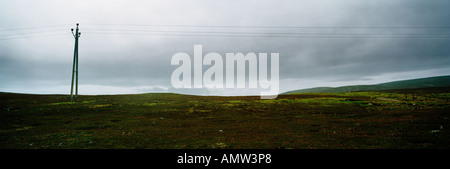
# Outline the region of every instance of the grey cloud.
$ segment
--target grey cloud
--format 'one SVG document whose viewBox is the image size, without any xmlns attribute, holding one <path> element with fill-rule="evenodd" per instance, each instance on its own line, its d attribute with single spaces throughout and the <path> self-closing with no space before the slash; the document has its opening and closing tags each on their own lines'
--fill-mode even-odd
<svg viewBox="0 0 450 169">
<path fill-rule="evenodd" d="M 168 36 L 162 35 L 134 35 L 114 34 L 114 30 L 134 30 L 138 29 L 168 31 L 237 32 L 331 34 L 450 34 L 450 16 L 450 2 L 445 0 L 424 1 L 420 0 L 392 0 L 370 1 L 349 0 L 333 1 L 211 1 L 154 1 L 150 2 L 138 1 L 47 1 L 7 1 L 0 7 L 0 37 L 11 32 L 1 31 L 5 29 L 64 24 L 72 24 L 62 27 L 42 28 L 38 30 L 67 30 L 67 36 L 49 37 L 9 40 L 0 40 L 0 90 L 30 91 L 34 88 L 38 91 L 50 91 L 55 85 L 69 88 L 73 53 L 73 38 L 69 31 L 79 21 L 82 34 L 80 41 L 80 84 L 94 88 L 98 86 L 109 86 L 115 89 L 129 88 L 136 92 L 169 91 L 196 94 L 215 94 L 213 90 L 200 89 L 196 90 L 171 88 L 170 78 L 172 71 L 177 67 L 170 65 L 171 56 L 180 51 L 193 55 L 193 44 L 203 44 L 203 53 L 216 52 L 224 57 L 225 53 L 232 52 L 280 53 L 280 81 L 289 81 L 291 84 L 282 84 L 280 91 L 303 86 L 298 84 L 307 81 L 315 81 L 320 86 L 326 86 L 334 82 L 350 81 L 361 82 L 381 75 L 422 71 L 431 72 L 429 76 L 442 75 L 430 70 L 445 70 L 449 68 L 450 58 L 449 38 L 369 38 L 275 37 Z M 282 29 L 203 27 L 198 28 L 152 27 L 140 27 L 113 25 L 101 25 L 101 23 L 155 25 L 208 25 L 301 26 L 314 28 Z M 416 27 L 448 27 L 429 29 Z M 404 27 L 402 28 L 375 28 L 377 27 Z M 18 33 L 26 33 L 32 30 L 22 30 Z M 362 27 L 360 28 L 340 28 L 342 27 Z"/>
</svg>

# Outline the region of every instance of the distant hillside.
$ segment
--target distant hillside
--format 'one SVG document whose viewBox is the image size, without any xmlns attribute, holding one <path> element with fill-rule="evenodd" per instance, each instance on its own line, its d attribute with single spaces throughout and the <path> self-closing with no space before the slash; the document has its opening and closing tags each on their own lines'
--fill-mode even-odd
<svg viewBox="0 0 450 169">
<path fill-rule="evenodd" d="M 390 90 L 399 89 L 423 88 L 432 87 L 443 87 L 450 86 L 450 76 L 440 76 L 436 77 L 433 77 L 407 80 L 384 83 L 372 85 L 356 85 L 350 86 L 334 87 L 336 88 L 330 87 L 320 87 L 305 89 L 290 91 L 281 94 L 302 93 L 338 93 L 343 92 L 366 91 Z"/>
</svg>

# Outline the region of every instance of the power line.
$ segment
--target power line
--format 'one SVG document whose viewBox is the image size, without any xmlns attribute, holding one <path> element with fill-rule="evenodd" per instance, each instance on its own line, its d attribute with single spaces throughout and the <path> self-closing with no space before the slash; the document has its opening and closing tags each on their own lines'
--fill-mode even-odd
<svg viewBox="0 0 450 169">
<path fill-rule="evenodd" d="M 68 26 L 71 24 L 57 24 L 59 25 L 55 25 L 39 26 L 30 27 L 18 28 L 4 29 L 0 29 L 0 31 L 13 31 L 20 30 L 35 29 L 44 28 L 57 27 Z"/>
<path fill-rule="evenodd" d="M 55 34 L 54 33 L 65 31 L 66 30 L 58 29 L 50 29 L 50 30 L 47 28 L 51 28 L 67 26 L 69 24 L 59 24 L 57 25 L 37 26 L 32 27 L 14 28 L 8 29 L 4 29 L 0 30 L 0 33 L 4 33 L 5 34 L 0 34 L 0 40 L 5 40 L 24 39 L 40 37 L 47 37 L 58 36 L 67 35 L 67 33 L 63 33 Z M 41 31 L 35 31 L 30 29 L 41 29 Z M 26 35 L 27 36 L 22 36 L 22 35 Z"/>
<path fill-rule="evenodd" d="M 269 37 L 280 38 L 450 38 L 450 34 L 391 34 L 231 34 L 233 33 L 227 34 L 217 34 L 187 33 L 180 32 L 162 33 L 145 33 L 123 32 L 94 32 L 96 31 L 90 32 L 88 31 L 84 34 L 98 35 L 102 34 L 117 35 L 151 35 L 174 36 L 203 36 L 212 37 L 216 36 L 223 37 L 266 37 L 271 38 Z"/>
<path fill-rule="evenodd" d="M 69 34 L 65 33 L 61 33 L 59 34 L 52 34 L 40 35 L 30 36 L 18 37 L 4 38 L 0 38 L 0 40 L 6 40 L 21 39 L 33 38 L 38 37 L 47 37 L 56 36 L 60 36 L 64 35 L 66 36 Z"/>
<path fill-rule="evenodd" d="M 91 29 L 87 28 L 87 33 L 98 34 L 132 35 L 152 35 L 175 36 L 211 36 L 234 37 L 298 37 L 321 38 L 446 38 L 450 37 L 450 34 L 446 33 L 395 33 L 346 33 L 308 33 L 286 32 L 259 32 L 251 31 L 253 32 L 245 31 L 209 31 L 187 30 L 162 30 L 140 29 Z M 111 26 L 109 25 L 128 26 L 142 26 L 146 27 L 150 26 L 155 27 L 195 27 L 199 28 L 210 27 L 214 27 L 245 28 L 315 28 L 344 28 L 348 29 L 353 28 L 371 28 L 396 29 L 401 28 L 428 29 L 432 28 L 435 29 L 450 28 L 450 27 L 287 27 L 273 26 L 269 27 L 265 26 L 222 26 L 188 25 L 153 25 L 131 24 L 90 24 L 92 25 Z"/>
<path fill-rule="evenodd" d="M 385 26 L 363 27 L 353 26 L 355 27 L 335 27 L 299 26 L 252 26 L 230 25 L 164 25 L 132 24 L 125 24 L 91 23 L 85 25 L 102 26 L 109 26 L 114 25 L 118 26 L 139 27 L 158 27 L 159 29 L 176 28 L 270 28 L 291 29 L 295 28 L 302 29 L 316 29 L 320 30 L 327 29 L 345 29 L 349 30 L 358 29 L 372 29 L 364 31 L 369 33 L 330 33 L 322 32 L 309 33 L 287 32 L 276 32 L 238 31 L 234 29 L 224 31 L 213 31 L 189 30 L 154 30 L 146 28 L 142 29 L 101 29 L 97 28 L 91 29 L 86 29 L 88 34 L 95 35 L 104 35 L 108 34 L 113 35 L 144 35 L 167 36 L 188 36 L 225 37 L 263 37 L 294 38 L 449 38 L 450 36 L 446 31 L 442 33 L 370 33 L 374 29 L 386 29 L 398 31 L 397 29 L 450 29 L 450 27 L 442 26 L 435 27 L 433 26 L 422 26 L 418 27 L 410 26 Z M 21 31 L 23 32 L 4 34 L 0 35 L 0 40 L 18 39 L 39 37 L 64 35 L 65 34 L 36 35 L 37 34 L 65 31 L 60 29 L 47 30 L 27 32 L 28 29 L 60 27 L 70 25 L 68 24 L 57 24 L 59 25 L 38 26 L 32 27 L 8 29 L 0 30 L 5 32 L 14 31 Z M 10 36 L 18 36 L 21 35 L 30 35 L 32 36 L 14 37 L 7 37 Z M 375 30 L 378 32 L 381 30 Z"/>
<path fill-rule="evenodd" d="M 426 34 L 420 33 L 422 34 L 414 33 L 403 34 L 395 33 L 397 34 L 375 33 L 321 33 L 306 33 L 284 32 L 244 32 L 226 31 L 228 32 L 220 31 L 176 31 L 154 30 L 136 30 L 110 29 L 104 30 L 104 29 L 101 31 L 112 31 L 109 33 L 126 34 L 137 32 L 141 32 L 164 33 L 178 33 L 201 34 L 234 34 L 241 35 L 239 34 L 246 35 L 288 35 L 297 36 L 295 35 L 302 36 L 304 35 L 309 36 L 450 36 L 450 34 Z M 91 29 L 85 29 L 88 30 L 93 30 L 93 32 L 97 32 L 99 30 Z M 139 34 L 141 33 L 136 33 Z"/>
<path fill-rule="evenodd" d="M 59 32 L 66 31 L 68 30 L 63 30 L 57 29 L 59 30 L 49 30 L 45 31 L 29 32 L 16 33 L 10 34 L 4 34 L 0 35 L 1 36 L 14 36 L 28 34 L 37 34 L 51 32 Z"/>
<path fill-rule="evenodd" d="M 134 24 L 112 23 L 88 23 L 84 25 L 99 26 L 116 26 L 139 27 L 155 27 L 188 28 L 252 28 L 275 29 L 450 29 L 450 26 L 267 26 L 245 25 L 189 25 L 175 24 L 171 25 L 167 24 Z M 0 31 L 12 31 L 44 28 L 59 27 L 68 26 L 72 24 L 56 24 L 58 25 L 36 26 L 32 27 L 16 28 L 4 29 L 0 29 Z"/>
<path fill-rule="evenodd" d="M 256 28 L 279 29 L 450 29 L 450 26 L 267 26 L 245 25 L 179 25 L 157 24 L 125 24 L 117 23 L 119 24 L 107 23 L 88 23 L 85 25 L 110 26 L 120 26 L 143 27 L 181 27 L 204 28 Z"/>
</svg>

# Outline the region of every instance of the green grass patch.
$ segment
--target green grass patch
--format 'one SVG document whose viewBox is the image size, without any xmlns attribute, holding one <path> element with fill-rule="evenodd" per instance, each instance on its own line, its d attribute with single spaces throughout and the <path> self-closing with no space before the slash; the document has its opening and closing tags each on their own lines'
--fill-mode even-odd
<svg viewBox="0 0 450 169">
<path fill-rule="evenodd" d="M 348 93 L 294 94 L 280 95 L 277 99 L 263 100 L 253 96 L 237 97 L 196 96 L 160 93 L 156 94 L 89 96 L 79 96 L 79 102 L 65 102 L 70 97 L 53 96 L 0 94 L 0 148 L 23 148 L 27 149 L 42 148 L 100 148 L 129 149 L 138 148 L 161 149 L 171 148 L 178 149 L 192 148 L 197 149 L 253 149 L 266 148 L 270 149 L 283 148 L 340 148 L 346 149 L 363 148 L 449 148 L 450 109 L 449 93 L 427 93 L 413 97 L 395 93 L 371 92 L 352 92 Z"/>
</svg>

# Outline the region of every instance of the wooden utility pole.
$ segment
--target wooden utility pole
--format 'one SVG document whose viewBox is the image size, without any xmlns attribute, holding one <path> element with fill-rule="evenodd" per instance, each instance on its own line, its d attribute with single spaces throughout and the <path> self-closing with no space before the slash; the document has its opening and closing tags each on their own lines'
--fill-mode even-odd
<svg viewBox="0 0 450 169">
<path fill-rule="evenodd" d="M 79 27 L 78 29 L 79 24 L 77 22 L 76 27 L 77 25 L 75 35 L 73 32 L 74 29 L 72 28 L 71 30 L 73 35 L 75 39 L 74 57 L 73 64 L 72 78 L 71 89 L 71 102 L 76 101 L 78 96 L 78 40 L 81 34 L 81 32 L 79 32 Z M 74 76 L 75 78 L 75 98 L 74 100 L 73 94 L 74 80 Z"/>
</svg>

